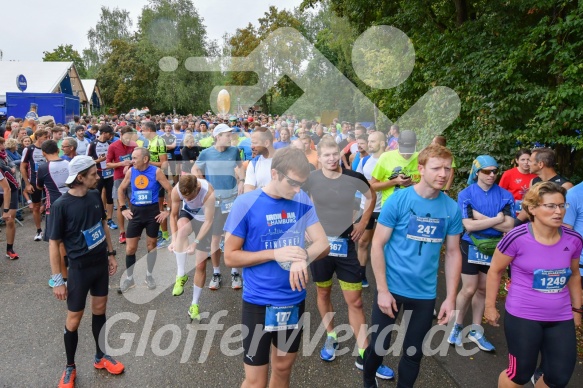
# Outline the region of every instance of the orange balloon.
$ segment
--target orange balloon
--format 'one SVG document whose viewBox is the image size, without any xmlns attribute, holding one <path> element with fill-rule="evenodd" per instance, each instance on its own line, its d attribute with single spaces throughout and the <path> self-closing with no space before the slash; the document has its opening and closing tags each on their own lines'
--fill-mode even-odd
<svg viewBox="0 0 583 388">
<path fill-rule="evenodd" d="M 220 114 L 224 115 L 228 113 L 230 109 L 230 96 L 228 91 L 224 89 L 218 93 L 217 100 L 217 107 Z"/>
</svg>

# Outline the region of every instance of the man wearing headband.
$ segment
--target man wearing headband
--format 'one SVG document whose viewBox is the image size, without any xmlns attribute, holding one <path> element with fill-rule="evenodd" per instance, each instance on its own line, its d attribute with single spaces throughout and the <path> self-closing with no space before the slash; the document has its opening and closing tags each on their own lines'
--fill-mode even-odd
<svg viewBox="0 0 583 388">
<path fill-rule="evenodd" d="M 448 340 L 451 345 L 462 346 L 463 338 L 462 334 L 464 317 L 471 303 L 472 309 L 472 323 L 468 334 L 466 329 L 463 334 L 467 334 L 469 340 L 477 344 L 481 350 L 489 352 L 494 351 L 495 347 L 484 337 L 484 330 L 481 325 L 485 306 L 486 277 L 492 258 L 493 250 L 503 234 L 511 230 L 514 226 L 514 199 L 511 193 L 496 184 L 497 176 L 499 169 L 496 160 L 488 155 L 480 155 L 474 160 L 468 181 L 469 186 L 458 194 L 458 204 L 462 212 L 463 224 L 466 231 L 461 240 L 462 264 L 462 287 L 456 298 L 456 309 L 459 313 Z"/>
</svg>

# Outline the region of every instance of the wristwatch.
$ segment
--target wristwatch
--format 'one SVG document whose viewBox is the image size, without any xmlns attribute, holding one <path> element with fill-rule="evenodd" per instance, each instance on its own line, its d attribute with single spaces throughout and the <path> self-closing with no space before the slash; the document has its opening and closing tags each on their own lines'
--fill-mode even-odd
<svg viewBox="0 0 583 388">
<path fill-rule="evenodd" d="M 109 257 L 110 256 L 115 256 L 117 254 L 116 250 L 114 250 L 110 252 L 107 252 L 107 256 Z"/>
</svg>

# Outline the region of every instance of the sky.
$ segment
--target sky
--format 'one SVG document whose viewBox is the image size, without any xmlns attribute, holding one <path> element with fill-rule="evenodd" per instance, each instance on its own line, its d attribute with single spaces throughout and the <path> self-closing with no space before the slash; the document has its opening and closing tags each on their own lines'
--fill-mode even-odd
<svg viewBox="0 0 583 388">
<path fill-rule="evenodd" d="M 95 1 L 63 0 L 52 2 L 44 0 L 3 0 L 0 9 L 4 21 L 0 25 L 0 50 L 3 54 L 3 60 L 30 61 L 42 61 L 44 51 L 52 51 L 60 45 L 71 44 L 81 55 L 83 49 L 88 47 L 87 33 L 90 28 L 95 27 L 99 19 L 101 6 L 105 6 L 111 9 L 118 7 L 128 11 L 133 20 L 133 30 L 137 29 L 137 20 L 143 7 L 148 4 L 148 0 L 99 0 Z M 292 9 L 301 4 L 302 0 L 192 0 L 207 28 L 207 38 L 218 40 L 220 44 L 224 33 L 234 33 L 237 28 L 244 28 L 250 22 L 257 25 L 257 19 L 267 11 L 270 5 L 276 5 L 278 9 Z"/>
</svg>

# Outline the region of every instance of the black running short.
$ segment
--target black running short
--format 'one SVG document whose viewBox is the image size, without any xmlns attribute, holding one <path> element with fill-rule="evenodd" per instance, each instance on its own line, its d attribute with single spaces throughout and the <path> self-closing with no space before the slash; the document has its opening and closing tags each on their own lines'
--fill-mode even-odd
<svg viewBox="0 0 583 388">
<path fill-rule="evenodd" d="M 467 275 L 477 275 L 481 272 L 487 274 L 490 267 L 486 265 L 483 265 L 471 263 L 468 262 L 469 243 L 461 238 L 460 247 L 462 255 L 462 268 L 461 273 Z"/>
<path fill-rule="evenodd" d="M 35 187 L 33 187 L 33 192 L 28 194 L 30 198 L 32 202 L 32 203 L 36 204 L 41 203 L 42 199 L 43 191 Z"/>
<path fill-rule="evenodd" d="M 68 276 L 67 283 L 67 307 L 69 311 L 75 312 L 84 311 L 86 304 L 87 294 L 90 292 L 92 296 L 101 297 L 108 295 L 109 277 L 107 251 L 89 256 L 85 256 L 74 260 L 69 260 Z"/>
<path fill-rule="evenodd" d="M 303 329 L 303 314 L 305 310 L 305 300 L 299 304 L 299 313 L 300 321 L 297 329 L 268 332 L 264 330 L 265 324 L 266 306 L 261 306 L 243 301 L 242 312 L 242 324 L 244 332 L 243 345 L 244 350 L 243 355 L 245 364 L 253 366 L 269 365 L 271 345 L 273 344 L 277 349 L 287 353 L 297 353 L 300 346 Z"/>
<path fill-rule="evenodd" d="M 16 190 L 11 190 L 11 193 L 9 209 L 12 210 L 17 210 L 18 208 L 18 191 Z M 4 194 L 0 192 L 0 206 L 3 206 L 4 200 Z"/>
<path fill-rule="evenodd" d="M 367 230 L 371 230 L 374 229 L 375 226 L 378 220 L 378 219 L 380 212 L 373 212 L 369 220 L 365 229 Z M 354 223 L 359 223 L 362 217 L 361 215 Z"/>
<path fill-rule="evenodd" d="M 104 188 L 106 192 L 106 202 L 108 205 L 113 204 L 113 192 L 114 180 L 113 176 L 109 178 L 103 179 L 102 177 L 102 173 L 98 172 L 100 178 L 97 185 L 97 190 L 98 190 L 100 194 Z"/>
<path fill-rule="evenodd" d="M 351 285 L 359 285 L 356 290 L 361 289 L 362 279 L 360 264 L 358 260 L 355 244 L 350 238 L 347 238 L 348 246 L 346 257 L 327 256 L 321 259 L 315 261 L 310 264 L 313 279 L 319 286 L 326 287 L 331 286 L 331 282 L 335 272 L 338 279 L 341 283 L 341 289 L 351 288 Z"/>
<path fill-rule="evenodd" d="M 192 230 L 195 234 L 195 238 L 197 238 L 199 231 L 203 224 L 203 222 L 194 219 L 193 215 L 188 212 L 184 210 L 180 210 L 179 214 L 178 219 L 185 218 L 189 220 L 192 228 Z M 206 252 L 210 252 L 210 248 L 212 237 L 211 229 L 210 229 L 201 241 L 197 244 L 196 250 Z"/>
<path fill-rule="evenodd" d="M 150 205 L 142 206 L 131 205 L 130 209 L 133 214 L 133 218 L 129 221 L 126 230 L 126 238 L 133 238 L 140 237 L 144 229 L 146 229 L 146 235 L 151 238 L 157 238 L 160 225 L 154 218 L 160 214 L 159 203 L 151 204 Z"/>
</svg>

